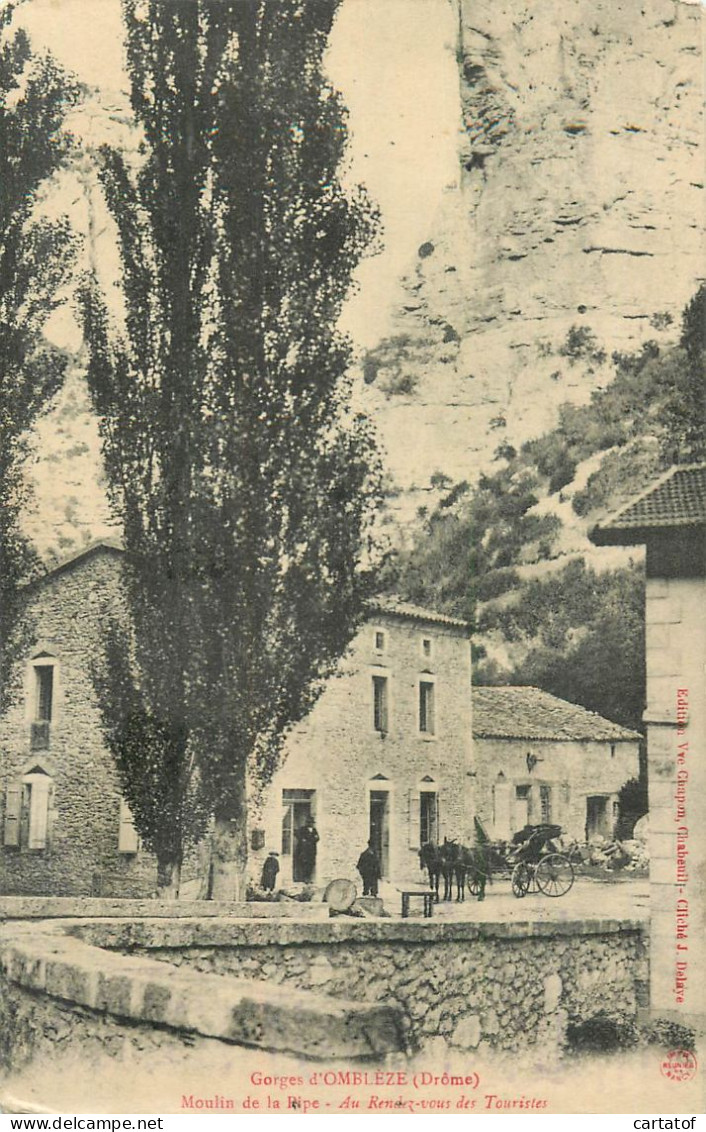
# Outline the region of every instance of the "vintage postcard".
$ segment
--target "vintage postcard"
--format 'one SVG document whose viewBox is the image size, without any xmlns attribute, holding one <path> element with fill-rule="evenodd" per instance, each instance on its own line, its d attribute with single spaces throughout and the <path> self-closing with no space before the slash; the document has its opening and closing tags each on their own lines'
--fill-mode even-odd
<svg viewBox="0 0 706 1132">
<path fill-rule="evenodd" d="M 2 0 L 0 25 L 0 1113 L 475 1115 L 658 1113 L 683 1129 L 704 1104 L 704 737 L 706 733 L 706 283 L 704 279 L 703 6 L 678 0 Z"/>
</svg>

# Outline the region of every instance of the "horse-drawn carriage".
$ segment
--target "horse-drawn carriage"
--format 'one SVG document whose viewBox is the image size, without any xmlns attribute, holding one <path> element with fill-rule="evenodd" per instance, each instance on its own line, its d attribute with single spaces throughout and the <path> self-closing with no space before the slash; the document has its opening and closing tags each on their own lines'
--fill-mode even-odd
<svg viewBox="0 0 706 1132">
<path fill-rule="evenodd" d="M 568 855 L 559 849 L 555 843 L 562 835 L 562 827 L 545 823 L 526 827 L 514 836 L 512 844 L 494 843 L 488 838 L 480 822 L 476 819 L 477 844 L 471 849 L 446 838 L 442 845 L 426 844 L 419 851 L 420 867 L 428 871 L 430 888 L 438 903 L 441 877 L 444 881 L 444 900 L 452 899 L 454 883 L 457 891 L 456 901 L 463 901 L 466 887 L 471 895 L 483 900 L 487 882 L 496 874 L 510 877 L 513 894 L 520 899 L 533 890 L 552 897 L 564 896 L 574 884 L 574 869 Z"/>
<path fill-rule="evenodd" d="M 512 868 L 511 877 L 512 892 L 517 898 L 521 898 L 531 891 L 538 891 L 548 896 L 557 897 L 565 895 L 571 888 L 575 879 L 573 866 L 569 857 L 554 844 L 562 835 L 561 826 L 546 824 L 527 826 L 515 836 L 512 850 L 507 857 L 508 866 Z"/>
</svg>

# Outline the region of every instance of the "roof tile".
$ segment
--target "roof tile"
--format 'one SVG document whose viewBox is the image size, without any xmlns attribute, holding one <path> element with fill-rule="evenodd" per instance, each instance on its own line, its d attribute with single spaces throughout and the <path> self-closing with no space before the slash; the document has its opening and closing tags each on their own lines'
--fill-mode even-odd
<svg viewBox="0 0 706 1132">
<path fill-rule="evenodd" d="M 630 541 L 630 535 L 647 530 L 696 527 L 706 525 L 706 463 L 674 467 L 625 505 L 597 525 L 591 533 L 592 540 L 599 544 Z"/>
<path fill-rule="evenodd" d="M 477 738 L 493 737 L 498 738 L 558 741 L 636 741 L 642 738 L 639 734 L 616 724 L 580 706 L 563 700 L 535 687 L 501 686 L 480 686 L 472 689 L 473 735 Z"/>
</svg>

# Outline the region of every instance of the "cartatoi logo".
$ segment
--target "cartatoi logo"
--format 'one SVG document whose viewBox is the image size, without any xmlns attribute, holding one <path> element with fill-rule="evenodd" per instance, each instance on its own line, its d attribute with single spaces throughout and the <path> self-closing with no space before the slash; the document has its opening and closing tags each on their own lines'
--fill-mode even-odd
<svg viewBox="0 0 706 1132">
<path fill-rule="evenodd" d="M 676 1082 L 690 1081 L 696 1074 L 697 1062 L 695 1055 L 689 1050 L 680 1049 L 671 1051 L 661 1063 L 661 1072 L 667 1078 Z"/>
</svg>

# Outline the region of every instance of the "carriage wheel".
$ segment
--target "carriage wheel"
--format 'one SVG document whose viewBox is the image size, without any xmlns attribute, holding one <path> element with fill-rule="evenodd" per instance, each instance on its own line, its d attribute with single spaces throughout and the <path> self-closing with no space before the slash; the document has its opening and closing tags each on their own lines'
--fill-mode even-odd
<svg viewBox="0 0 706 1132">
<path fill-rule="evenodd" d="M 537 866 L 535 876 L 538 889 L 547 896 L 556 897 L 565 895 L 571 888 L 574 882 L 574 870 L 568 858 L 562 854 L 556 853 L 544 857 Z"/>
<path fill-rule="evenodd" d="M 520 862 L 515 865 L 512 874 L 511 882 L 513 894 L 518 898 L 524 897 L 530 889 L 532 880 L 532 873 L 528 865 L 524 862 Z"/>
<path fill-rule="evenodd" d="M 478 896 L 481 890 L 481 877 L 479 873 L 473 871 L 468 873 L 467 878 L 467 887 L 470 894 L 474 896 Z"/>
</svg>

